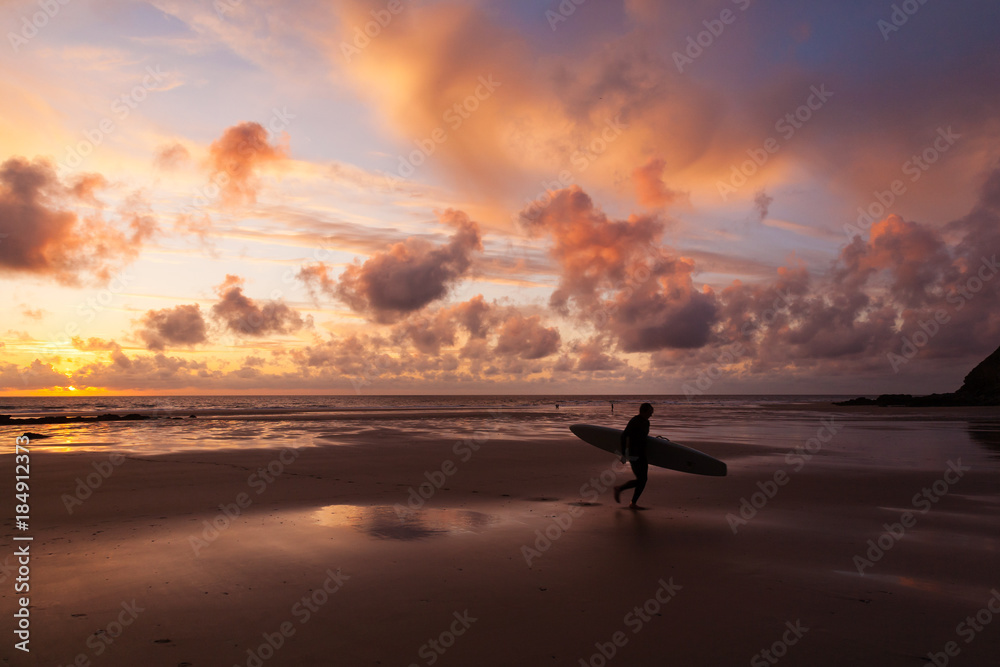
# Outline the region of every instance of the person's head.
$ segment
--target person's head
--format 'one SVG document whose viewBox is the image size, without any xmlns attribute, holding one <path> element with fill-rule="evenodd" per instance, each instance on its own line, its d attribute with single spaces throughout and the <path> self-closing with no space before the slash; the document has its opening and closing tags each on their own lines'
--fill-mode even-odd
<svg viewBox="0 0 1000 667">
<path fill-rule="evenodd" d="M 650 417 L 654 411 L 653 406 L 649 403 L 644 403 L 640 406 L 639 413 L 640 415 L 646 418 Z"/>
</svg>

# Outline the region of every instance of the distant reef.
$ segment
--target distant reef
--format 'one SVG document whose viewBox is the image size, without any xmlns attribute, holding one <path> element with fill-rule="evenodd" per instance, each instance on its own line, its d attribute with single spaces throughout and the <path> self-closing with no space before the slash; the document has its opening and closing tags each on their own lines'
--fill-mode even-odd
<svg viewBox="0 0 1000 667">
<path fill-rule="evenodd" d="M 956 392 L 921 396 L 914 396 L 907 394 L 884 394 L 875 399 L 862 397 L 836 403 L 841 406 L 873 405 L 882 406 L 930 407 L 951 406 L 993 406 L 1000 405 L 1000 348 L 998 348 L 966 375 L 963 384 Z"/>
<path fill-rule="evenodd" d="M 151 419 L 149 415 L 131 414 L 122 415 L 110 413 L 92 416 L 46 416 L 30 418 L 13 418 L 9 415 L 0 415 L 0 425 L 43 424 L 83 423 L 112 421 L 130 421 Z"/>
</svg>

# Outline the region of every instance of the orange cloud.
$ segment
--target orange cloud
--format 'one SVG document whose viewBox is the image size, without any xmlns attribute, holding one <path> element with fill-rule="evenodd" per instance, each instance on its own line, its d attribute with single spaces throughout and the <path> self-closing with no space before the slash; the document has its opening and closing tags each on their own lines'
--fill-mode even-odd
<svg viewBox="0 0 1000 667">
<path fill-rule="evenodd" d="M 323 293 L 332 297 L 336 297 L 336 281 L 331 277 L 329 268 L 324 262 L 317 262 L 313 264 L 304 265 L 299 271 L 296 276 L 306 287 L 314 301 L 318 300 L 319 293 Z"/>
<path fill-rule="evenodd" d="M 544 207 L 530 206 L 521 213 L 522 224 L 532 233 L 551 235 L 553 242 L 550 252 L 562 268 L 559 288 L 551 295 L 550 304 L 560 312 L 567 312 L 569 299 L 574 299 L 582 306 L 592 305 L 601 291 L 610 287 L 622 287 L 628 279 L 627 271 L 648 254 L 661 235 L 665 225 L 657 218 L 650 216 L 631 216 L 626 220 L 612 220 L 594 204 L 590 197 L 576 185 L 554 193 Z"/>
<path fill-rule="evenodd" d="M 212 182 L 219 186 L 221 202 L 225 205 L 233 205 L 255 202 L 260 183 L 257 172 L 261 166 L 285 160 L 288 155 L 288 147 L 279 144 L 271 145 L 268 140 L 268 132 L 261 124 L 254 122 L 244 122 L 226 129 L 221 137 L 209 146 L 210 166 L 213 171 Z"/>
<path fill-rule="evenodd" d="M 128 234 L 96 213 L 83 218 L 68 207 L 75 203 L 98 204 L 93 193 L 107 184 L 102 176 L 94 174 L 80 176 L 70 188 L 60 182 L 52 165 L 41 159 L 30 162 L 24 158 L 14 156 L 0 165 L 0 272 L 30 274 L 51 278 L 63 284 L 78 285 L 87 274 L 100 284 L 106 282 L 115 271 L 135 259 L 145 241 L 157 232 L 155 219 L 132 210 L 123 210 L 123 220 L 127 219 Z"/>
<path fill-rule="evenodd" d="M 650 160 L 644 165 L 637 168 L 632 172 L 632 176 L 636 191 L 637 198 L 640 205 L 652 208 L 660 208 L 665 207 L 674 202 L 679 197 L 679 193 L 668 188 L 664 182 L 662 176 L 666 162 L 662 159 L 655 158 Z"/>
<path fill-rule="evenodd" d="M 403 160 L 392 169 L 406 179 L 416 170 L 444 166 L 456 180 L 484 188 L 500 174 L 512 175 L 516 170 L 517 158 L 504 130 L 512 119 L 511 112 L 520 117 L 517 87 L 531 86 L 524 58 L 525 48 L 520 38 L 489 21 L 478 9 L 465 3 L 445 2 L 422 6 L 410 3 L 358 54 L 345 56 L 343 45 L 355 41 L 353 29 L 372 20 L 372 11 L 384 9 L 384 3 L 359 0 L 340 2 L 342 32 L 329 42 L 331 60 L 344 67 L 365 95 L 374 98 L 392 125 L 406 141 L 407 149 L 399 155 Z M 423 152 L 410 159 L 411 151 Z"/>
<path fill-rule="evenodd" d="M 362 94 L 372 99 L 402 143 L 390 171 L 403 178 L 418 177 L 421 169 L 444 170 L 451 180 L 475 193 L 480 201 L 510 203 L 536 197 L 554 181 L 565 187 L 573 183 L 602 184 L 616 180 L 649 159 L 650 152 L 669 157 L 674 176 L 706 156 L 719 153 L 736 156 L 739 143 L 727 150 L 719 148 L 720 125 L 726 118 L 723 98 L 676 71 L 671 62 L 649 56 L 660 44 L 644 31 L 630 32 L 599 45 L 585 44 L 558 53 L 541 52 L 510 26 L 500 24 L 474 3 L 444 2 L 408 5 L 357 53 L 343 49 L 356 38 L 355 28 L 371 21 L 371 12 L 383 6 L 376 0 L 346 0 L 340 4 L 342 31 L 327 46 L 332 60 L 354 80 Z M 711 175 L 727 165 L 721 157 L 713 160 Z M 585 22 L 581 14 L 572 20 Z"/>
</svg>

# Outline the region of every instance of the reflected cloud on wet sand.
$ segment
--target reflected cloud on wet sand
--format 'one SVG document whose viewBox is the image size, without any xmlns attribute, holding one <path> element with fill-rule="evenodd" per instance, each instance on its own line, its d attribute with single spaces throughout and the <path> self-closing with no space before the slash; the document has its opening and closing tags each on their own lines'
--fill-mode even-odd
<svg viewBox="0 0 1000 667">
<path fill-rule="evenodd" d="M 428 509 L 414 510 L 403 507 L 382 506 L 328 505 L 313 512 L 313 518 L 322 525 L 339 528 L 350 527 L 378 539 L 415 540 L 450 534 L 481 532 L 500 521 L 497 516 L 469 510 L 451 509 Z"/>
</svg>

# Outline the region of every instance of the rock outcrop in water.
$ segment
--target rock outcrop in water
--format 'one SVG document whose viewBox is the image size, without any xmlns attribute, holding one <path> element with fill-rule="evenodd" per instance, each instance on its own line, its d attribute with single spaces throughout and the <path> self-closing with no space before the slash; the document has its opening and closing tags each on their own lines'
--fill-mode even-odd
<svg viewBox="0 0 1000 667">
<path fill-rule="evenodd" d="M 907 394 L 884 394 L 875 399 L 861 397 L 835 404 L 845 406 L 866 405 L 922 407 L 959 406 L 989 406 L 1000 405 L 1000 348 L 998 348 L 965 376 L 963 384 L 956 392 L 923 396 L 914 396 Z"/>
<path fill-rule="evenodd" d="M 46 416 L 30 418 L 13 418 L 9 415 L 0 415 L 0 425 L 25 424 L 54 424 L 87 422 L 120 421 L 145 420 L 152 418 L 148 415 L 134 414 L 121 415 L 108 413 L 94 416 Z"/>
<path fill-rule="evenodd" d="M 977 402 L 977 404 L 996 405 L 1000 396 L 1000 347 L 966 375 L 962 386 L 955 394 Z"/>
</svg>

